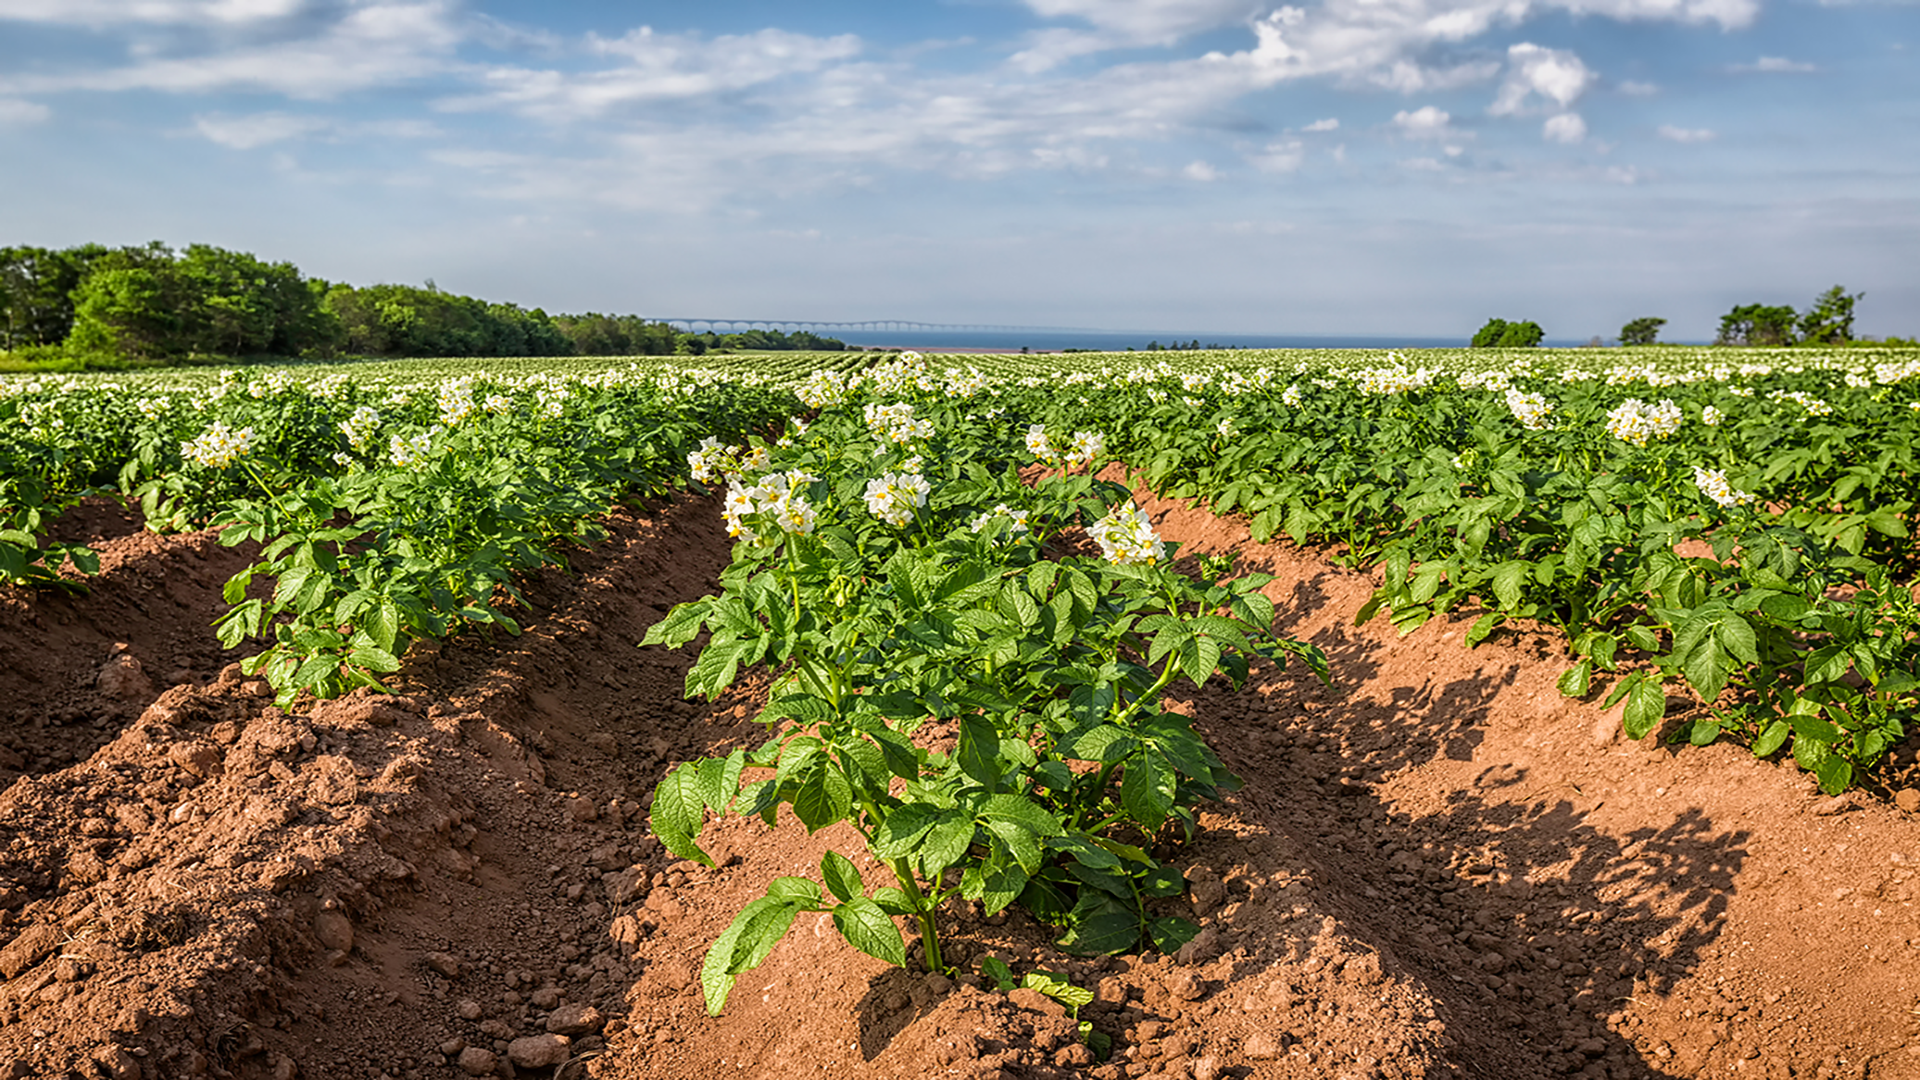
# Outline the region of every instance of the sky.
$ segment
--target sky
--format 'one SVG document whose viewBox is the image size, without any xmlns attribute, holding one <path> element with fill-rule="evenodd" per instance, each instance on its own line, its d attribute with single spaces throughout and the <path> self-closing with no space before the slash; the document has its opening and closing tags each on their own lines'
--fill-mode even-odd
<svg viewBox="0 0 1920 1080">
<path fill-rule="evenodd" d="M 0 0 L 0 244 L 205 243 L 247 251 L 332 281 L 420 283 L 529 307 L 683 318 L 912 321 L 1244 333 L 1467 336 L 1489 317 L 1537 320 L 1552 339 L 1612 338 L 1633 317 L 1666 317 L 1668 340 L 1705 340 L 1736 303 L 1808 305 L 1830 285 L 1860 294 L 1856 334 L 1920 336 L 1920 3 L 1915 0 L 891 0 L 641 2 L 496 0 Z"/>
</svg>

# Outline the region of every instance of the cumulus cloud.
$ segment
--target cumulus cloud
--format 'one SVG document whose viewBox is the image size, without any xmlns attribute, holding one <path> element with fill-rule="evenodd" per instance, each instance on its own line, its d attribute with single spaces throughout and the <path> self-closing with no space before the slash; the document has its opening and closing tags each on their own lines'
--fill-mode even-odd
<svg viewBox="0 0 1920 1080">
<path fill-rule="evenodd" d="M 1218 178 L 1219 173 L 1212 165 L 1203 160 L 1197 160 L 1187 165 L 1182 171 L 1182 175 L 1190 179 L 1201 182 L 1209 182 Z"/>
<path fill-rule="evenodd" d="M 1712 140 L 1717 136 L 1711 129 L 1689 129 L 1671 125 L 1661 125 L 1657 130 L 1657 136 L 1664 140 L 1685 144 L 1707 142 Z"/>
<path fill-rule="evenodd" d="M 1301 129 L 1307 132 L 1326 132 L 1338 130 L 1341 122 L 1336 118 L 1327 118 L 1312 122 Z"/>
<path fill-rule="evenodd" d="M 50 117 L 51 111 L 47 106 L 34 102 L 8 98 L 0 98 L 0 127 L 13 126 L 22 126 L 43 122 Z"/>
<path fill-rule="evenodd" d="M 1546 48 L 1532 43 L 1517 43 L 1508 48 L 1509 71 L 1489 111 L 1495 115 L 1510 115 L 1524 112 L 1535 98 L 1563 109 L 1577 100 L 1593 80 L 1594 76 L 1577 55 L 1569 51 Z"/>
<path fill-rule="evenodd" d="M 1396 113 L 1392 121 L 1406 137 L 1418 139 L 1444 139 L 1456 137 L 1457 133 L 1450 127 L 1451 116 L 1447 111 L 1428 105 L 1412 111 L 1403 110 Z"/>
<path fill-rule="evenodd" d="M 1582 117 L 1576 113 L 1562 113 L 1549 118 L 1543 125 L 1543 136 L 1546 140 L 1567 144 L 1575 144 L 1584 140 L 1587 134 L 1587 127 Z"/>
</svg>

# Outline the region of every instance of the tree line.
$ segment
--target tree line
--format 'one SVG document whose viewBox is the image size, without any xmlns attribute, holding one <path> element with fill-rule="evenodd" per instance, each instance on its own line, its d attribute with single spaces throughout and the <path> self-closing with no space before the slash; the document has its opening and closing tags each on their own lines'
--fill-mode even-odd
<svg viewBox="0 0 1920 1080">
<path fill-rule="evenodd" d="M 755 330 L 737 334 L 692 334 L 635 315 L 559 314 L 450 293 L 428 281 L 424 286 L 385 284 L 359 287 L 306 277 L 290 262 L 267 263 L 250 254 L 197 243 L 176 251 L 159 241 L 114 249 L 93 243 L 60 250 L 25 246 L 0 248 L 0 350 L 37 362 L 171 363 L 200 358 L 368 356 L 372 357 L 693 355 L 732 350 L 845 350 L 845 343 L 810 333 Z"/>
<path fill-rule="evenodd" d="M 1864 293 L 1849 294 L 1838 284 L 1820 294 L 1805 311 L 1798 312 L 1789 305 L 1738 304 L 1722 318 L 1714 343 L 1719 346 L 1847 345 L 1853 342 L 1854 307 Z M 1491 319 L 1472 337 L 1471 347 L 1537 347 L 1545 335 L 1537 323 Z M 1623 325 L 1618 338 L 1622 346 L 1654 345 L 1666 318 L 1638 317 Z M 1895 337 L 1882 344 L 1911 345 L 1915 343 Z M 1601 344 L 1597 336 L 1591 344 Z"/>
</svg>

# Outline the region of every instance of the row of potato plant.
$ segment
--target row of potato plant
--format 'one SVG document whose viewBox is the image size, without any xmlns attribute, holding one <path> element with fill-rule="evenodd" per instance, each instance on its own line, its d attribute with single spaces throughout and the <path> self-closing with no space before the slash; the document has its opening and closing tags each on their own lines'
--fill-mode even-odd
<svg viewBox="0 0 1920 1080">
<path fill-rule="evenodd" d="M 1385 580 L 1360 617 L 1384 612 L 1406 633 L 1438 613 L 1475 605 L 1483 610 L 1465 638 L 1472 646 L 1511 619 L 1545 622 L 1564 632 L 1573 660 L 1559 687 L 1573 698 L 1603 691 L 1635 739 L 1661 728 L 1670 697 L 1690 690 L 1709 710 L 1669 734 L 1697 745 L 1732 736 L 1763 757 L 1785 749 L 1829 791 L 1843 791 L 1904 737 L 1916 702 L 1920 615 L 1911 587 L 1917 557 L 1911 535 L 1920 501 L 1918 366 L 1908 360 L 1856 370 L 1647 370 L 1444 373 L 1395 365 L 1298 376 L 1236 369 L 1093 371 L 1013 383 L 1006 401 L 1029 402 L 1055 423 L 1098 424 L 1117 434 L 1114 450 L 1163 494 L 1203 499 L 1219 512 L 1248 514 L 1256 540 L 1282 533 L 1299 542 L 1336 543 L 1353 566 L 1381 566 Z"/>
<path fill-rule="evenodd" d="M 520 600 L 515 575 L 562 559 L 565 544 L 599 537 L 599 520 L 616 501 L 643 498 L 682 485 L 680 459 L 701 434 L 717 430 L 739 435 L 773 422 L 797 406 L 790 393 L 703 373 L 605 371 L 585 376 L 492 377 L 472 372 L 428 382 L 357 381 L 343 371 L 309 382 L 288 371 L 224 373 L 218 382 L 167 389 L 79 383 L 36 388 L 0 397 L 0 405 L 45 421 L 16 444 L 29 451 L 7 461 L 57 462 L 63 446 L 88 445 L 93 456 L 58 473 L 48 465 L 10 470 L 0 483 L 57 493 L 62 506 L 104 489 L 140 498 L 148 527 L 161 531 L 220 525 L 222 544 L 258 543 L 259 558 L 225 584 L 226 612 L 216 629 L 227 648 L 265 639 L 244 666 L 268 679 L 284 705 L 303 690 L 327 698 L 394 672 L 412 639 L 442 637 L 476 625 L 518 630 L 508 609 Z M 25 578 L 64 581 L 52 556 L 86 557 L 19 529 L 3 537 L 19 545 Z M 96 443 L 72 438 L 88 430 L 104 433 Z M 44 530 L 53 515 L 44 508 L 33 526 Z"/>
<path fill-rule="evenodd" d="M 845 852 L 827 853 L 818 880 L 784 876 L 744 909 L 709 950 L 701 975 L 708 1008 L 718 1013 L 738 975 L 762 962 L 801 911 L 825 912 L 853 946 L 896 965 L 909 962 L 895 915 L 911 920 L 926 968 L 942 971 L 939 912 L 955 896 L 996 912 L 1016 903 L 1059 930 L 1062 947 L 1087 954 L 1181 945 L 1197 928 L 1153 903 L 1184 891 L 1182 873 L 1155 857 L 1156 841 L 1193 832 L 1198 804 L 1238 785 L 1191 723 L 1162 700 L 1173 680 L 1244 682 L 1251 663 L 1299 658 L 1325 677 L 1325 659 L 1314 647 L 1274 636 L 1265 575 L 1234 576 L 1224 561 L 1181 571 L 1123 488 L 1088 475 L 1104 458 L 1098 434 L 1034 429 L 1013 410 L 986 409 L 965 379 L 934 386 L 908 357 L 855 393 L 831 378 L 802 390 L 823 412 L 772 447 L 710 445 L 692 455 L 695 478 L 727 483 L 727 516 L 739 540 L 719 594 L 678 606 L 648 633 L 646 643 L 679 647 L 709 633 L 687 678 L 687 693 L 714 696 L 756 665 L 772 674 L 762 747 L 680 766 L 660 784 L 651 810 L 654 832 L 681 857 L 710 863 L 697 841 L 709 813 L 757 815 L 771 822 L 783 805 L 811 831 L 846 822 L 882 875 L 869 883 Z M 1036 972 L 1027 984 L 1071 997 L 1065 982 Z M 1023 481 L 1022 465 L 1052 468 Z"/>
</svg>

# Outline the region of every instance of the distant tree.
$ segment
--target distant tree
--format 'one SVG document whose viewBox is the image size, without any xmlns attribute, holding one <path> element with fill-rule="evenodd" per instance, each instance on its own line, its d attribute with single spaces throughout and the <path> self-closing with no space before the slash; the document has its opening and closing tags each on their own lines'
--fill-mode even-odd
<svg viewBox="0 0 1920 1080">
<path fill-rule="evenodd" d="M 1799 317 L 1797 328 L 1801 342 L 1839 345 L 1852 340 L 1851 331 L 1854 305 L 1864 294 L 1846 294 L 1841 286 L 1836 285 L 1816 298 L 1812 307 Z"/>
<path fill-rule="evenodd" d="M 74 316 L 73 292 L 78 288 L 90 263 L 108 251 L 102 245 L 92 244 L 61 250 L 30 247 L 0 248 L 0 348 L 9 350 L 31 345 L 59 345 L 71 333 Z"/>
<path fill-rule="evenodd" d="M 1655 317 L 1642 317 L 1631 320 L 1623 326 L 1618 336 L 1623 346 L 1653 345 L 1660 328 L 1666 324 L 1667 319 Z"/>
<path fill-rule="evenodd" d="M 1790 306 L 1774 306 L 1751 304 L 1736 307 L 1723 317 L 1715 340 L 1715 345 L 1750 346 L 1777 346 L 1792 344 L 1795 313 Z"/>
<path fill-rule="evenodd" d="M 74 328 L 67 341 L 77 352 L 113 355 L 129 359 L 160 360 L 177 353 L 180 322 L 165 273 L 141 266 L 114 266 L 94 269 L 76 292 Z"/>
<path fill-rule="evenodd" d="M 1471 342 L 1471 347 L 1481 348 L 1494 347 L 1509 348 L 1532 347 L 1539 345 L 1544 336 L 1544 330 L 1534 321 L 1510 322 L 1504 319 L 1492 318 L 1475 334 Z"/>
</svg>

